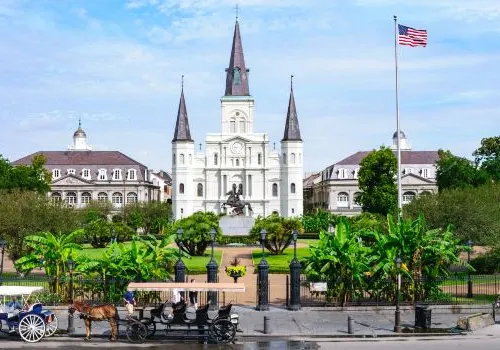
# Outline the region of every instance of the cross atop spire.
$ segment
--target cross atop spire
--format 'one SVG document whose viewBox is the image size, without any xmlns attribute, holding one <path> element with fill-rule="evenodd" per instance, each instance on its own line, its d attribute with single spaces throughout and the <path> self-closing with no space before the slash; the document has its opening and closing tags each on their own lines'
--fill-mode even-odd
<svg viewBox="0 0 500 350">
<path fill-rule="evenodd" d="M 236 22 L 238 19 L 238 13 L 239 7 L 238 2 L 235 6 L 235 8 Z"/>
<path fill-rule="evenodd" d="M 78 127 L 81 128 L 81 116 L 79 116 L 79 120 Z"/>
<path fill-rule="evenodd" d="M 186 106 L 183 89 L 184 81 L 184 75 L 182 75 L 181 80 L 181 95 L 179 104 L 177 117 L 174 135 L 172 142 L 179 141 L 189 141 L 193 142 L 191 137 Z"/>
<path fill-rule="evenodd" d="M 246 68 L 243 51 L 242 43 L 239 26 L 238 17 L 236 17 L 230 60 L 229 66 L 226 70 L 226 83 L 225 96 L 249 96 L 248 74 L 249 70 Z"/>
<path fill-rule="evenodd" d="M 291 82 L 289 103 L 288 108 L 285 127 L 284 134 L 282 141 L 302 141 L 301 137 L 297 113 L 295 103 L 293 89 L 293 75 L 291 75 Z"/>
</svg>

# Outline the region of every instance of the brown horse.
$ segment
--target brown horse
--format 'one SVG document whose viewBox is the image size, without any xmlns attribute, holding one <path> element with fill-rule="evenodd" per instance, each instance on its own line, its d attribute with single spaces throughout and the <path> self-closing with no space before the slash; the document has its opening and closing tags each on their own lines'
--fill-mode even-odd
<svg viewBox="0 0 500 350">
<path fill-rule="evenodd" d="M 91 321 L 102 321 L 106 320 L 109 322 L 111 329 L 111 334 L 109 338 L 110 341 L 115 341 L 117 336 L 117 329 L 118 317 L 119 317 L 117 309 L 114 305 L 109 304 L 97 306 L 91 306 L 82 302 L 76 301 L 71 301 L 69 309 L 70 313 L 74 313 L 76 309 L 80 314 L 80 318 L 84 319 L 86 330 L 86 336 L 85 340 L 91 340 Z"/>
</svg>

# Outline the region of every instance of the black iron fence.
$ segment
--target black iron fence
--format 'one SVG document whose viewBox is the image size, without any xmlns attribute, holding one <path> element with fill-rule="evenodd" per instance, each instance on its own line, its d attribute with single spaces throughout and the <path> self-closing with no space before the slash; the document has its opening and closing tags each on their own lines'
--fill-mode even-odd
<svg viewBox="0 0 500 350">
<path fill-rule="evenodd" d="M 478 275 L 454 274 L 445 278 L 435 279 L 422 278 L 414 280 L 402 279 L 401 284 L 401 297 L 400 301 L 402 305 L 411 305 L 419 303 L 432 304 L 492 304 L 500 293 L 500 275 Z M 397 282 L 393 280 L 372 281 L 368 278 L 358 283 L 353 283 L 349 286 L 340 285 L 332 283 L 328 284 L 319 282 L 312 282 L 302 275 L 300 284 L 301 306 L 375 306 L 394 305 L 396 300 Z M 286 296 L 285 305 L 289 305 L 290 280 L 287 275 L 286 282 Z"/>
<path fill-rule="evenodd" d="M 123 305 L 123 296 L 130 281 L 121 279 L 113 278 L 106 279 L 98 278 L 84 278 L 80 276 L 74 276 L 72 280 L 67 276 L 63 276 L 58 279 L 44 275 L 35 275 L 22 277 L 15 275 L 9 275 L 0 278 L 0 285 L 9 286 L 32 286 L 43 287 L 43 290 L 35 293 L 32 297 L 46 305 L 64 305 L 69 302 L 71 293 L 71 283 L 73 290 L 73 298 L 93 304 L 103 304 L 107 303 L 119 305 Z M 167 301 L 172 301 L 174 296 L 174 291 L 164 291 L 158 292 L 136 292 L 135 297 L 138 304 L 144 306 L 156 306 Z M 198 304 L 201 305 L 208 303 L 208 292 L 198 292 L 197 296 Z M 217 299 L 219 303 L 223 304 L 226 302 L 224 293 L 220 292 Z M 189 302 L 189 296 L 179 291 L 182 297 Z M 191 280 L 190 276 L 186 276 L 186 282 Z M 198 275 L 198 282 L 207 282 L 199 280 Z"/>
</svg>

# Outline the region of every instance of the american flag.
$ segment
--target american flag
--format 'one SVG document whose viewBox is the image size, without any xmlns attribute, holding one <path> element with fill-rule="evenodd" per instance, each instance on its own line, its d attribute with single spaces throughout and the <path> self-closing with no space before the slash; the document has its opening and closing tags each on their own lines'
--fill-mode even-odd
<svg viewBox="0 0 500 350">
<path fill-rule="evenodd" d="M 408 45 L 413 47 L 417 46 L 421 46 L 426 47 L 427 43 L 427 30 L 419 30 L 399 24 L 398 23 L 399 35 L 399 45 Z"/>
</svg>

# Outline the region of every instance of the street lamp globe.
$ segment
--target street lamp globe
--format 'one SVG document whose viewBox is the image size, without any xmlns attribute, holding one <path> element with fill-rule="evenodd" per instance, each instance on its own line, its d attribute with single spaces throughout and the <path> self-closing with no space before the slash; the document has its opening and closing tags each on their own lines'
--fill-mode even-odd
<svg viewBox="0 0 500 350">
<path fill-rule="evenodd" d="M 181 228 L 179 228 L 176 233 L 177 237 L 177 241 L 181 241 L 183 236 L 183 229 Z"/>
<path fill-rule="evenodd" d="M 6 240 L 1 240 L 0 243 L 0 247 L 2 250 L 6 248 L 7 242 Z"/>
<path fill-rule="evenodd" d="M 466 245 L 470 248 L 472 246 L 472 242 L 470 239 L 466 241 Z"/>
<path fill-rule="evenodd" d="M 402 264 L 402 259 L 401 261 L 400 257 L 397 257 L 396 261 L 394 262 L 396 262 L 396 266 L 398 270 L 401 268 Z"/>
<path fill-rule="evenodd" d="M 74 262 L 72 258 L 70 257 L 72 256 L 69 257 L 67 262 L 69 271 L 72 272 L 74 268 Z"/>
<path fill-rule="evenodd" d="M 294 242 L 296 242 L 298 238 L 298 231 L 294 229 L 292 232 L 292 238 Z"/>
<path fill-rule="evenodd" d="M 209 231 L 210 235 L 211 241 L 214 242 L 216 237 L 217 231 L 213 228 L 211 228 L 210 233 Z"/>
<path fill-rule="evenodd" d="M 267 232 L 265 229 L 262 229 L 260 233 L 261 235 L 261 241 L 264 242 L 266 240 Z"/>
</svg>

